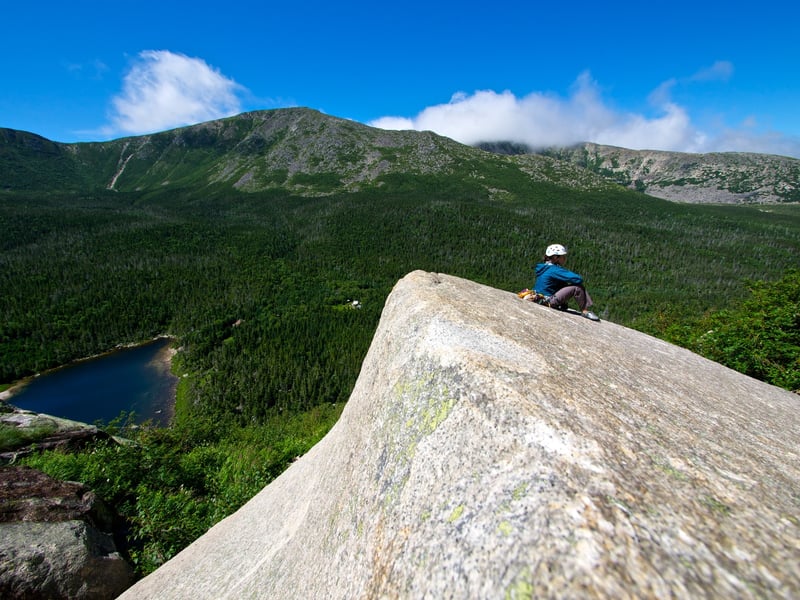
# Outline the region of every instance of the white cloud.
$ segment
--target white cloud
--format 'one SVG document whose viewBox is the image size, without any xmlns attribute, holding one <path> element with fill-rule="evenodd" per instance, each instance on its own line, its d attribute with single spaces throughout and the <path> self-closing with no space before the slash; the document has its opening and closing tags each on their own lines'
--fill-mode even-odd
<svg viewBox="0 0 800 600">
<path fill-rule="evenodd" d="M 662 115 L 652 118 L 637 114 L 615 111 L 602 100 L 598 87 L 587 72 L 576 80 L 569 97 L 565 98 L 550 94 L 536 92 L 520 98 L 508 91 L 498 93 L 491 90 L 482 90 L 469 95 L 462 93 L 454 95 L 448 103 L 426 108 L 414 118 L 387 117 L 373 121 L 372 125 L 387 129 L 407 128 L 421 130 L 431 130 L 467 144 L 473 144 L 483 141 L 505 140 L 525 143 L 535 148 L 566 145 L 586 141 L 630 147 L 650 147 L 655 139 L 661 147 L 672 149 L 685 146 L 694 140 L 696 133 L 692 130 L 686 113 L 676 105 L 667 103 L 661 109 Z"/>
<path fill-rule="evenodd" d="M 163 50 L 157 51 L 148 50 L 140 53 L 125 76 L 121 93 L 112 100 L 113 109 L 108 133 L 121 132 L 135 134 L 153 132 L 230 116 L 241 112 L 241 105 L 236 93 L 244 90 L 236 82 L 224 76 L 201 59 Z"/>
<path fill-rule="evenodd" d="M 388 130 L 411 130 L 415 128 L 413 119 L 402 117 L 395 117 L 390 116 L 386 117 L 382 117 L 370 123 L 372 126 Z"/>
<path fill-rule="evenodd" d="M 587 72 L 577 78 L 567 98 L 537 91 L 520 98 L 508 91 L 479 90 L 471 94 L 459 92 L 446 103 L 425 108 L 415 117 L 385 117 L 372 121 L 370 125 L 385 129 L 403 129 L 430 130 L 466 144 L 474 144 L 484 141 L 512 141 L 526 144 L 534 149 L 591 142 L 629 148 L 691 152 L 732 151 L 766 152 L 800 157 L 800 141 L 776 134 L 762 134 L 744 127 L 734 130 L 703 131 L 693 123 L 688 109 L 671 100 L 671 91 L 680 81 L 673 79 L 664 82 L 649 95 L 651 114 L 623 111 L 612 107 L 601 96 L 599 87 Z M 691 81 L 719 80 L 730 76 L 733 68 L 728 62 L 720 61 L 692 76 Z"/>
<path fill-rule="evenodd" d="M 734 69 L 733 64 L 728 61 L 717 61 L 710 67 L 702 69 L 690 77 L 690 81 L 699 81 L 703 82 L 708 81 L 728 81 L 733 74 Z"/>
</svg>

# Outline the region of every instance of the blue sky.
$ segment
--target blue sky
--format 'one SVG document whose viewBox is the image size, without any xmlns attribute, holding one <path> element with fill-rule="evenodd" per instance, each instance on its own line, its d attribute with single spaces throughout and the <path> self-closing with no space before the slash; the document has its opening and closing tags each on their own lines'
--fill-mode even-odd
<svg viewBox="0 0 800 600">
<path fill-rule="evenodd" d="M 465 143 L 497 139 L 547 146 L 589 141 L 632 148 L 696 152 L 749 150 L 800 157 L 800 4 L 783 2 L 737 3 L 716 1 L 632 2 L 449 1 L 377 2 L 285 2 L 229 0 L 215 3 L 141 0 L 136 2 L 30 1 L 3 4 L 0 43 L 0 127 L 31 131 L 58 142 L 99 141 L 163 130 L 252 110 L 302 106 L 378 127 L 432 130 Z"/>
</svg>

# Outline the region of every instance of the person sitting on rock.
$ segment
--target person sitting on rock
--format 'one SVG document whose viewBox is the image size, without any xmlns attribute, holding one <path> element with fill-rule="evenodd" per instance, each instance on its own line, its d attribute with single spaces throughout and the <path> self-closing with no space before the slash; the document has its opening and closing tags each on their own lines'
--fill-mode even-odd
<svg viewBox="0 0 800 600">
<path fill-rule="evenodd" d="M 594 321 L 600 320 L 594 313 L 589 310 L 593 303 L 591 298 L 585 288 L 582 276 L 565 268 L 567 257 L 567 250 L 562 244 L 553 244 L 548 246 L 545 252 L 544 262 L 535 265 L 535 273 L 536 279 L 534 289 L 535 294 L 534 301 L 560 310 L 567 310 L 569 299 L 574 298 L 583 316 Z"/>
</svg>

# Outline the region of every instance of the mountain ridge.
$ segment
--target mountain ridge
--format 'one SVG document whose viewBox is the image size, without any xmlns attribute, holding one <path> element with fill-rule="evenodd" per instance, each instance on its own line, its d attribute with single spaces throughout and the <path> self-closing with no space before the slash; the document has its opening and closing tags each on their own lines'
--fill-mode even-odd
<svg viewBox="0 0 800 600">
<path fill-rule="evenodd" d="M 590 144 L 525 153 L 521 146 L 500 142 L 470 147 L 429 131 L 385 131 L 303 107 L 250 112 L 166 131 L 102 142 L 58 143 L 32 133 L 0 128 L 0 189 L 50 191 L 101 189 L 119 191 L 153 191 L 168 188 L 199 188 L 219 186 L 246 193 L 279 188 L 303 196 L 317 196 L 381 186 L 383 178 L 400 175 L 453 175 L 481 180 L 483 168 L 512 169 L 535 181 L 582 190 L 600 189 L 617 184 L 660 198 L 684 202 L 729 203 L 771 203 L 800 201 L 800 160 L 772 155 L 727 153 L 695 154 L 635 150 Z M 486 184 L 487 192 L 500 198 L 509 191 Z"/>
<path fill-rule="evenodd" d="M 544 150 L 543 154 L 584 167 L 624 186 L 663 199 L 683 202 L 730 203 L 771 203 L 800 201 L 800 160 L 776 155 L 736 152 L 719 152 L 700 154 L 654 150 L 633 150 L 613 146 L 586 143 L 566 148 Z"/>
<path fill-rule="evenodd" d="M 481 179 L 480 173 L 487 163 L 502 168 L 510 165 L 541 180 L 589 189 L 608 186 L 603 179 L 582 169 L 545 157 L 514 159 L 487 153 L 431 132 L 381 130 L 349 120 L 328 116 L 312 109 L 296 108 L 252 112 L 157 133 L 103 142 L 56 143 L 35 134 L 0 129 L 0 172 L 4 189 L 44 189 L 52 178 L 67 188 L 76 190 L 89 188 L 121 191 L 139 191 L 163 189 L 167 187 L 198 187 L 221 186 L 243 192 L 282 189 L 298 195 L 312 196 L 358 191 L 365 187 L 382 185 L 381 178 L 394 175 L 448 175 L 470 171 L 470 177 Z"/>
</svg>

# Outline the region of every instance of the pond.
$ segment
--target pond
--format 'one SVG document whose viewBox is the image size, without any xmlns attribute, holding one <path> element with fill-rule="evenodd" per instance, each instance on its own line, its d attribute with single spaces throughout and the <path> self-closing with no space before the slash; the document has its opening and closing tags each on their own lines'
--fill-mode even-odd
<svg viewBox="0 0 800 600">
<path fill-rule="evenodd" d="M 118 350 L 41 374 L 13 392 L 8 401 L 19 408 L 91 424 L 100 421 L 107 423 L 119 416 L 121 412 L 133 412 L 135 422 L 140 423 L 150 420 L 156 425 L 167 426 L 172 417 L 177 379 L 170 371 L 170 339 L 160 338 L 150 343 Z"/>
</svg>

